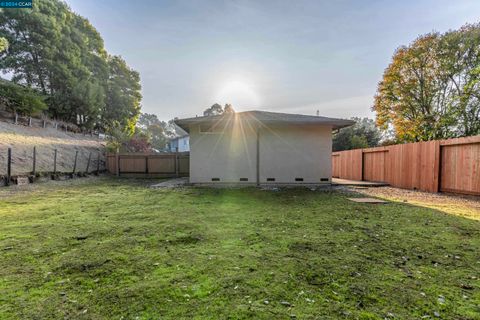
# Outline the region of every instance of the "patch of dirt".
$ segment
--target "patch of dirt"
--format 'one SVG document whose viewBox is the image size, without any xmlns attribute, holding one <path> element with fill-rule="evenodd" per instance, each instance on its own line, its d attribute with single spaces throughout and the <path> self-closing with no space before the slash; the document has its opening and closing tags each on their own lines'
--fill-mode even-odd
<svg viewBox="0 0 480 320">
<path fill-rule="evenodd" d="M 182 177 L 184 178 L 179 178 L 169 179 L 165 181 L 155 184 L 151 185 L 150 187 L 155 189 L 156 188 L 179 188 L 184 186 L 188 184 L 188 177 Z"/>
<path fill-rule="evenodd" d="M 53 164 L 54 150 L 57 149 L 57 172 L 72 172 L 76 150 L 78 152 L 77 164 L 76 171 L 85 171 L 90 151 L 92 155 L 89 171 L 96 171 L 97 163 L 97 155 L 100 154 L 101 164 L 101 169 L 104 169 L 104 153 L 105 141 L 87 135 L 65 132 L 51 128 L 46 128 L 28 127 L 20 125 L 16 125 L 0 121 L 0 175 L 5 175 L 7 170 L 7 149 L 12 147 L 12 175 L 21 175 L 28 174 L 32 171 L 33 147 L 36 146 L 37 157 L 36 172 L 49 172 L 53 171 Z"/>
<path fill-rule="evenodd" d="M 17 195 L 28 194 L 38 192 L 44 192 L 46 187 L 50 189 L 53 187 L 62 187 L 72 185 L 92 184 L 96 183 L 100 179 L 110 179 L 104 175 L 97 176 L 91 175 L 90 176 L 65 180 L 54 180 L 46 179 L 43 181 L 39 181 L 34 183 L 22 185 L 0 186 L 0 200 L 7 199 L 12 196 Z"/>
<path fill-rule="evenodd" d="M 104 265 L 109 263 L 113 261 L 109 259 L 100 259 L 102 260 L 84 261 L 70 261 L 63 263 L 59 269 L 61 271 L 67 273 L 79 273 L 91 271 L 91 270 L 103 267 Z"/>
<path fill-rule="evenodd" d="M 314 246 L 312 243 L 308 242 L 294 242 L 296 243 L 292 243 L 289 247 L 289 249 L 296 252 L 313 251 L 315 250 Z"/>
<path fill-rule="evenodd" d="M 196 234 L 192 235 L 181 236 L 169 241 L 169 243 L 174 245 L 179 244 L 195 244 L 203 240 L 203 239 L 200 235 Z"/>
</svg>

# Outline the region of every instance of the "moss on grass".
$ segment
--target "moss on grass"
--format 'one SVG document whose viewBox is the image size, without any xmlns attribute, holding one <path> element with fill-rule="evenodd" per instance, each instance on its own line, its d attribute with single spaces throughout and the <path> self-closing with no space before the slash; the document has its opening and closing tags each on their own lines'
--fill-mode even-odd
<svg viewBox="0 0 480 320">
<path fill-rule="evenodd" d="M 149 190 L 143 183 L 105 178 L 96 180 L 94 184 L 80 183 L 64 186 L 40 187 L 34 192 L 15 195 L 0 200 L 0 318 L 45 319 L 71 318 L 78 319 L 145 319 L 172 318 L 288 319 L 295 316 L 300 319 L 417 319 L 423 317 L 447 319 L 480 319 L 480 222 L 446 214 L 432 209 L 403 203 L 376 205 L 352 203 L 342 193 L 293 190 L 274 192 L 255 189 L 213 189 Z"/>
</svg>

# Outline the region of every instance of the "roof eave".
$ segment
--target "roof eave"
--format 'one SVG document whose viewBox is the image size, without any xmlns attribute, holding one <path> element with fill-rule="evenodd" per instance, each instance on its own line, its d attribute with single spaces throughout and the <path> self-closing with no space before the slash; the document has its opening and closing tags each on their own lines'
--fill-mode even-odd
<svg viewBox="0 0 480 320">
<path fill-rule="evenodd" d="M 349 120 L 341 120 L 320 122 L 304 121 L 285 121 L 270 120 L 266 121 L 261 121 L 261 123 L 268 125 L 298 125 L 321 126 L 329 126 L 335 130 L 351 126 L 355 124 L 355 121 Z M 211 123 L 220 119 L 218 118 L 208 118 L 203 117 L 199 118 L 181 119 L 173 121 L 180 127 L 188 133 L 190 133 L 190 126 L 193 125 L 205 123 Z"/>
</svg>

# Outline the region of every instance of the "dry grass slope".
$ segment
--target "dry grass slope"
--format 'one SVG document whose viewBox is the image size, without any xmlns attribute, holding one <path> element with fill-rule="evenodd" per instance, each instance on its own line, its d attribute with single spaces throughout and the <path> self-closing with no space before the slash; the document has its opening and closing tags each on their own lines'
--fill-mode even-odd
<svg viewBox="0 0 480 320">
<path fill-rule="evenodd" d="M 89 153 L 92 152 L 92 161 L 90 170 L 95 170 L 97 155 L 100 151 L 103 166 L 104 141 L 91 136 L 84 136 L 81 134 L 67 133 L 51 128 L 46 129 L 16 125 L 4 122 L 0 122 L 0 175 L 6 175 L 7 149 L 12 147 L 12 175 L 20 175 L 29 173 L 32 169 L 32 157 L 33 147 L 37 146 L 37 172 L 46 172 L 53 171 L 53 161 L 54 149 L 58 149 L 57 162 L 57 172 L 71 172 L 73 167 L 75 151 L 79 150 L 77 169 L 81 171 L 85 171 Z"/>
</svg>

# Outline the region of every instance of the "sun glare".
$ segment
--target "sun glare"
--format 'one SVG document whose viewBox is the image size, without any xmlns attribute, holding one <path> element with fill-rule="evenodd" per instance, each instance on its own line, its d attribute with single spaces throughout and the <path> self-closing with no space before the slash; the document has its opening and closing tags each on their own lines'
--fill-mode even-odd
<svg viewBox="0 0 480 320">
<path fill-rule="evenodd" d="M 226 82 L 222 84 L 221 88 L 218 93 L 216 99 L 220 103 L 231 103 L 235 109 L 235 107 L 246 107 L 251 108 L 259 105 L 259 99 L 257 94 L 252 85 L 245 81 L 235 80 L 231 80 Z"/>
</svg>

